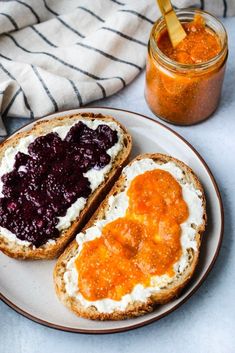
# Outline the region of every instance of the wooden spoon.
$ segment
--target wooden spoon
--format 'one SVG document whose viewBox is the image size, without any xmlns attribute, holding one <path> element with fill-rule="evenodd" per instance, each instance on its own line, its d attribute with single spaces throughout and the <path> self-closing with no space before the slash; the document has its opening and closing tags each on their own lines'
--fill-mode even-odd
<svg viewBox="0 0 235 353">
<path fill-rule="evenodd" d="M 171 0 L 157 0 L 160 10 L 165 20 L 168 32 L 172 45 L 174 48 L 186 37 L 186 33 L 182 25 L 177 17 L 175 12 L 170 1 Z"/>
</svg>

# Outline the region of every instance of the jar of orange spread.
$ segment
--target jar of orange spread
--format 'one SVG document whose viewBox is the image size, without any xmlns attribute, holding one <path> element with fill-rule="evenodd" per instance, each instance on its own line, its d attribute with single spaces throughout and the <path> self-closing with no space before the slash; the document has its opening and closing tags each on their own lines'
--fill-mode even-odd
<svg viewBox="0 0 235 353">
<path fill-rule="evenodd" d="M 187 34 L 186 38 L 175 48 L 172 47 L 165 24 L 164 19 L 160 18 L 154 25 L 151 32 L 149 41 L 146 71 L 146 87 L 145 92 L 146 100 L 151 110 L 159 117 L 169 122 L 180 125 L 189 125 L 197 123 L 207 118 L 214 112 L 218 105 L 223 81 L 228 50 L 227 37 L 226 31 L 224 27 L 218 19 L 208 13 L 197 10 L 179 10 L 177 15 L 183 26 Z"/>
</svg>

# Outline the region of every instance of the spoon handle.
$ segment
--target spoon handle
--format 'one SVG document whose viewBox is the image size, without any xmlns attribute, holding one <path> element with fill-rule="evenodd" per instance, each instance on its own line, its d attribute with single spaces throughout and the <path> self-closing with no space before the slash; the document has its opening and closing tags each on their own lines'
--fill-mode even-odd
<svg viewBox="0 0 235 353">
<path fill-rule="evenodd" d="M 174 48 L 186 37 L 186 33 L 182 25 L 177 17 L 175 12 L 170 1 L 171 0 L 157 0 L 160 10 L 165 19 L 166 24 L 169 35 L 172 45 Z"/>
</svg>

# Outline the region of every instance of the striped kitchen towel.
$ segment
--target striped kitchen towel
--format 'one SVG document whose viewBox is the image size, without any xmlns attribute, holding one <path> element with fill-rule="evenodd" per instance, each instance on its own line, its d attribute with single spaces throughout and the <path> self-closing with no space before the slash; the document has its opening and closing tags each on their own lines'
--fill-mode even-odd
<svg viewBox="0 0 235 353">
<path fill-rule="evenodd" d="M 89 102 L 111 95 L 126 86 L 141 70 L 145 64 L 146 49 L 150 30 L 159 13 L 155 2 L 143 0 L 83 0 L 27 0 L 15 1 L 0 1 L 0 108 L 1 116 L 18 116 L 36 118 L 55 112 L 79 107 Z M 0 119 L 0 135 L 5 136 L 6 132 L 2 119 Z"/>
<path fill-rule="evenodd" d="M 7 133 L 1 117 L 16 116 L 38 118 L 48 114 L 63 110 L 76 108 L 98 99 L 111 95 L 126 86 L 141 70 L 145 66 L 146 48 L 151 28 L 159 13 L 155 0 L 12 0 L 0 1 L 0 135 L 4 137 Z M 217 15 L 234 14 L 234 0 L 207 0 L 202 1 L 192 0 L 177 0 L 173 4 L 180 7 L 195 5 L 212 11 L 214 9 Z"/>
</svg>

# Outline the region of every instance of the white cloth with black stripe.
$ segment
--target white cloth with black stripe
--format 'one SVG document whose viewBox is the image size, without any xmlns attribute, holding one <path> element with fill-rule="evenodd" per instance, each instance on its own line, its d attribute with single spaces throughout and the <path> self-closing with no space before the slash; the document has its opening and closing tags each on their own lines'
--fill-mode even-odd
<svg viewBox="0 0 235 353">
<path fill-rule="evenodd" d="M 154 20 L 159 14 L 155 3 L 144 0 L 128 0 L 124 6 L 121 1 L 103 0 L 92 1 L 88 0 L 25 0 L 0 2 L 0 109 L 2 116 L 40 117 L 61 110 L 76 108 L 87 103 L 115 93 L 129 83 L 141 70 L 145 66 L 146 47 L 150 30 Z M 1 135 L 7 134 L 1 119 L 0 130 Z"/>
<path fill-rule="evenodd" d="M 12 0 L 0 2 L 0 135 L 4 137 L 7 133 L 1 117 L 14 116 L 37 118 L 58 111 L 76 108 L 98 99 L 111 95 L 124 87 L 138 74 L 145 65 L 146 49 L 150 30 L 154 22 L 159 15 L 155 0 L 65 0 Z M 184 2 L 176 1 L 177 5 L 188 5 L 188 1 Z"/>
</svg>

